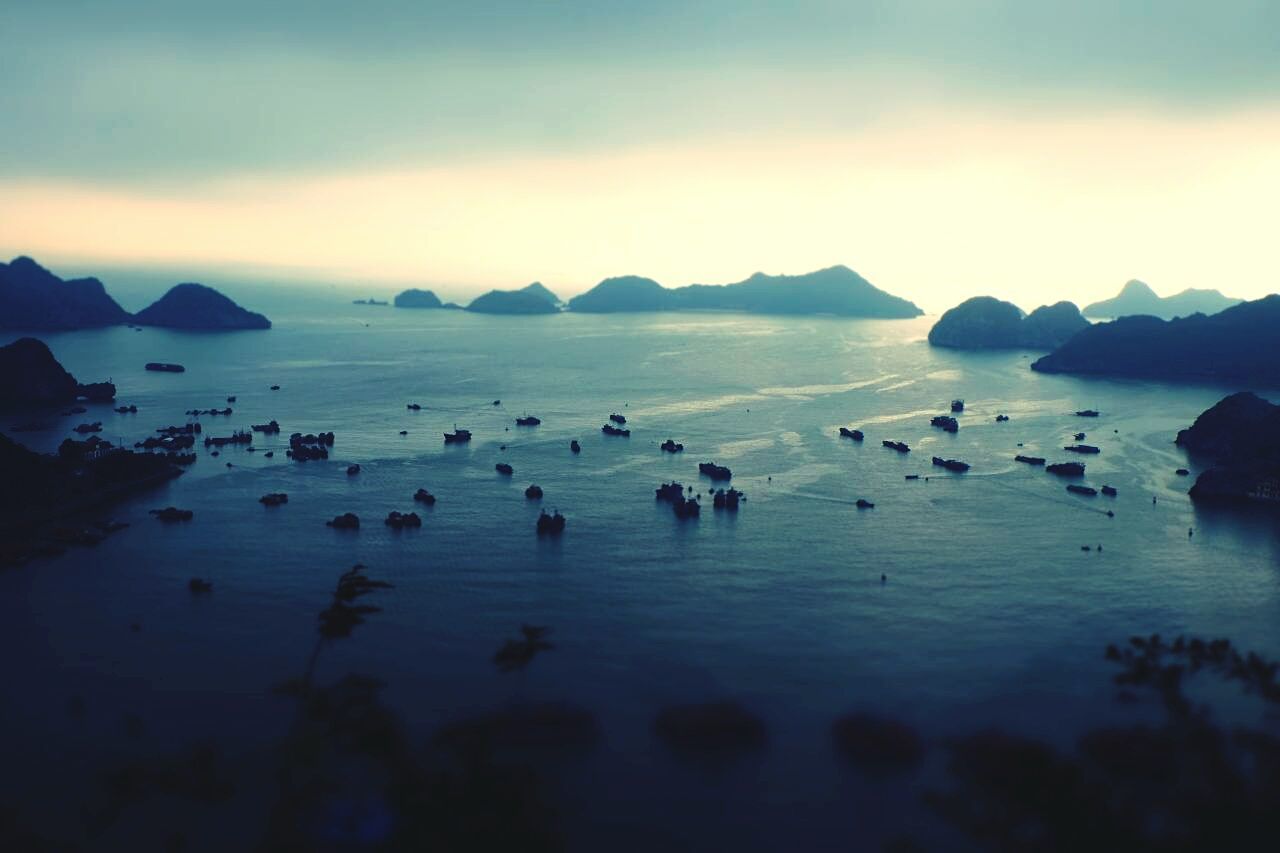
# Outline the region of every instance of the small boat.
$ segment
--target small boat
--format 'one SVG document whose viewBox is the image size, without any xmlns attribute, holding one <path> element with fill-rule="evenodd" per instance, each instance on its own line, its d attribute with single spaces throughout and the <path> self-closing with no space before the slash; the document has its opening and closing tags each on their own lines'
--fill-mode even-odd
<svg viewBox="0 0 1280 853">
<path fill-rule="evenodd" d="M 1083 441 L 1086 437 L 1086 432 L 1076 432 L 1073 437 L 1075 441 Z"/>
<path fill-rule="evenodd" d="M 1076 416 L 1094 418 L 1099 417 L 1100 413 L 1095 410 L 1088 409 L 1084 410 L 1079 410 L 1074 413 Z"/>
<path fill-rule="evenodd" d="M 513 468 L 509 463 L 499 463 L 495 464 L 495 469 L 498 473 L 509 476 L 513 474 Z"/>
<path fill-rule="evenodd" d="M 966 472 L 970 469 L 970 465 L 961 461 L 953 459 L 946 459 L 936 456 L 932 458 L 932 464 L 938 467 L 942 467 L 950 471 L 960 473 Z"/>
<path fill-rule="evenodd" d="M 856 507 L 859 509 L 869 509 L 875 507 L 874 503 L 862 498 L 858 498 L 856 502 Z"/>
<path fill-rule="evenodd" d="M 359 464 L 352 464 L 347 467 L 347 475 L 352 476 L 360 473 L 361 468 Z"/>
<path fill-rule="evenodd" d="M 673 453 L 682 452 L 684 448 L 683 444 L 675 442 L 674 440 L 669 438 L 661 445 L 660 449 L 666 452 Z"/>
<path fill-rule="evenodd" d="M 566 522 L 565 518 L 558 511 L 548 514 L 545 510 L 541 512 L 536 524 L 536 528 L 538 535 L 559 535 L 564 531 Z"/>
<path fill-rule="evenodd" d="M 916 474 L 905 475 L 905 480 L 911 481 L 912 480 L 918 480 L 920 475 Z"/>
<path fill-rule="evenodd" d="M 846 437 L 857 441 L 861 441 L 864 439 L 864 435 L 862 431 L 857 429 L 852 429 L 845 427 L 839 427 L 839 436 Z"/>
<path fill-rule="evenodd" d="M 414 494 L 414 500 L 425 504 L 429 506 L 434 504 L 436 500 L 435 496 L 425 489 L 420 487 Z"/>
<path fill-rule="evenodd" d="M 962 399 L 954 399 L 951 403 L 950 408 L 953 413 L 959 413 L 964 411 L 965 405 L 965 401 Z"/>
<path fill-rule="evenodd" d="M 1045 464 L 1045 459 L 1041 457 L 1028 456 L 1019 454 L 1015 456 L 1015 461 L 1032 465 L 1041 466 Z"/>
<path fill-rule="evenodd" d="M 542 422 L 538 417 L 526 415 L 516 419 L 516 424 L 519 426 L 536 426 Z"/>
<path fill-rule="evenodd" d="M 1085 472 L 1085 464 L 1077 462 L 1065 462 L 1047 465 L 1046 470 L 1050 473 L 1063 476 L 1083 476 Z"/>
<path fill-rule="evenodd" d="M 1009 416 L 1005 414 L 999 414 L 995 417 L 996 422 L 1009 422 Z"/>
<path fill-rule="evenodd" d="M 411 411 L 420 411 L 422 407 L 420 404 L 415 403 L 407 404 L 406 408 Z"/>
<path fill-rule="evenodd" d="M 1176 475 L 1181 476 L 1188 476 L 1190 472 L 1188 469 L 1182 468 L 1178 468 L 1175 472 Z"/>
<path fill-rule="evenodd" d="M 940 428 L 947 432 L 952 433 L 958 432 L 958 423 L 956 419 L 952 417 L 946 415 L 933 417 L 930 422 L 932 426 Z"/>
<path fill-rule="evenodd" d="M 499 406 L 501 405 L 501 401 L 500 399 L 496 399 L 492 401 L 492 406 Z"/>
<path fill-rule="evenodd" d="M 288 502 L 288 497 L 286 493 L 269 493 L 262 496 L 258 501 L 266 506 L 279 506 Z"/>
<path fill-rule="evenodd" d="M 541 499 L 543 496 L 543 491 L 541 487 L 535 484 L 532 484 L 525 489 L 525 497 L 532 500 L 537 499 Z"/>
<path fill-rule="evenodd" d="M 1117 496 L 1118 492 L 1116 488 L 1108 485 L 1102 485 L 1101 490 L 1102 494 L 1108 496 L 1113 497 Z"/>
<path fill-rule="evenodd" d="M 894 441 L 884 440 L 882 442 L 882 446 L 896 451 L 902 453 L 910 452 L 910 448 L 906 443 Z"/>
<path fill-rule="evenodd" d="M 460 429 L 455 426 L 454 432 L 450 433 L 444 433 L 444 444 L 466 443 L 470 441 L 472 437 L 471 431 L 464 429 Z"/>
<path fill-rule="evenodd" d="M 1068 492 L 1089 496 L 1097 496 L 1097 490 L 1090 487 L 1077 484 L 1069 484 L 1066 488 Z"/>
<path fill-rule="evenodd" d="M 384 521 L 384 524 L 394 529 L 413 528 L 419 528 L 423 525 L 421 519 L 415 512 L 401 513 L 398 511 L 391 511 Z"/>
<path fill-rule="evenodd" d="M 1065 446 L 1064 450 L 1077 453 L 1086 454 L 1096 454 L 1100 453 L 1100 449 L 1098 447 L 1084 444 L 1077 444 L 1075 445 Z"/>
<path fill-rule="evenodd" d="M 270 388 L 271 391 L 276 391 L 280 390 L 280 386 L 278 385 L 271 385 Z"/>
<path fill-rule="evenodd" d="M 614 426 L 611 424 L 604 424 L 601 429 L 602 433 L 609 435 L 626 437 L 630 437 L 630 430 Z"/>
<path fill-rule="evenodd" d="M 155 372 L 165 372 L 178 373 L 185 372 L 185 367 L 179 364 L 151 362 L 145 364 L 145 370 Z"/>
<path fill-rule="evenodd" d="M 741 500 L 745 499 L 745 494 L 731 487 L 728 489 L 720 489 L 715 491 L 713 495 L 713 505 L 715 509 L 737 510 Z"/>
<path fill-rule="evenodd" d="M 234 403 L 237 401 L 237 397 L 233 395 L 234 396 L 229 396 L 226 398 L 226 402 L 229 403 Z"/>
<path fill-rule="evenodd" d="M 571 452 L 575 454 L 580 453 L 581 449 L 579 442 L 575 439 L 571 440 L 570 447 Z"/>
<path fill-rule="evenodd" d="M 627 420 L 623 415 L 616 413 L 612 413 L 608 419 L 614 423 L 621 425 L 626 424 Z"/>
</svg>

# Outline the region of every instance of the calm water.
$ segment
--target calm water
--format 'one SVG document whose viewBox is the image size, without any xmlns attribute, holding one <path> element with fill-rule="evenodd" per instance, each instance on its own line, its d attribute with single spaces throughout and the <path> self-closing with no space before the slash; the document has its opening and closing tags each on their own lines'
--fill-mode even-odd
<svg viewBox="0 0 1280 853">
<path fill-rule="evenodd" d="M 121 329 L 42 336 L 82 382 L 112 377 L 135 416 L 99 407 L 51 432 L 17 437 L 50 450 L 81 420 L 104 420 L 104 437 L 132 442 L 236 394 L 232 418 L 203 418 L 206 436 L 277 418 L 285 434 L 202 458 L 180 479 L 111 512 L 133 525 L 98 547 L 0 574 L 0 632 L 9 683 L 0 705 L 9 799 L 48 823 L 66 820 L 101 765 L 136 750 L 161 751 L 209 736 L 251 772 L 293 710 L 269 688 L 302 670 L 336 575 L 358 561 L 397 587 L 376 597 L 384 611 L 321 656 L 321 680 L 357 671 L 385 679 L 387 701 L 423 738 L 441 723 L 516 700 L 568 699 L 597 713 L 602 748 L 557 770 L 556 799 L 577 849 L 714 847 L 861 849 L 922 819 L 914 794 L 940 771 L 930 764 L 915 782 L 871 785 L 833 756 L 827 730 L 837 714 L 863 708 L 907 719 L 933 739 L 995 725 L 1068 743 L 1082 728 L 1119 715 L 1100 650 L 1109 641 L 1151 631 L 1231 635 L 1241 646 L 1280 654 L 1280 529 L 1273 520 L 1195 510 L 1173 435 L 1232 388 L 1183 387 L 1036 375 L 1026 353 L 975 354 L 933 350 L 923 341 L 933 318 L 888 322 L 677 314 L 508 318 L 318 303 L 295 307 L 255 303 L 277 323 L 270 333 L 191 334 Z M 756 760 L 713 779 L 670 758 L 649 733 L 653 714 L 665 704 L 735 697 L 767 720 L 771 746 Z M 699 521 L 679 522 L 652 490 L 672 477 L 707 493 L 697 462 L 728 464 L 748 500 L 736 516 L 705 508 Z M 1069 496 L 1061 480 L 1011 460 L 1018 451 L 1058 460 L 1078 429 L 1104 452 L 1087 459 L 1089 484 L 1117 486 L 1118 499 Z M 254 838 L 264 806 L 250 784 L 226 810 L 191 813 L 207 850 Z M 498 674 L 489 659 L 522 622 L 552 625 L 556 647 L 521 674 Z M 561 540 L 538 540 L 524 487 L 536 481 L 569 522 Z M 291 431 L 335 431 L 331 461 L 295 465 L 281 452 Z M 968 400 L 957 436 L 928 426 L 954 396 Z M 170 503 L 196 511 L 191 524 L 161 525 L 145 512 Z M 380 522 L 390 509 L 422 513 L 423 529 L 394 532 Z M 604 437 L 598 429 L 612 411 L 626 413 L 631 439 Z M 966 460 L 973 470 L 956 477 L 928 465 L 934 453 Z M 323 521 L 347 510 L 362 516 L 360 532 L 332 531 Z M 471 445 L 444 447 L 440 434 L 456 424 L 475 432 Z M 150 359 L 185 363 L 184 375 L 144 373 Z M 193 574 L 214 580 L 213 595 L 193 598 L 185 588 Z M 289 493 L 289 505 L 265 510 L 256 499 L 270 490 Z M 865 429 L 863 445 L 835 436 L 839 424 Z M 419 486 L 440 498 L 432 509 L 412 503 Z M 907 457 L 880 447 L 882 438 L 909 442 Z M 685 443 L 683 455 L 658 452 L 666 437 Z M 513 425 L 525 411 L 544 419 L 537 429 Z M 82 719 L 66 713 L 71 696 L 86 700 Z M 1082 407 L 1103 411 L 1096 421 L 1071 416 Z M 511 479 L 494 473 L 498 460 L 515 466 Z"/>
</svg>

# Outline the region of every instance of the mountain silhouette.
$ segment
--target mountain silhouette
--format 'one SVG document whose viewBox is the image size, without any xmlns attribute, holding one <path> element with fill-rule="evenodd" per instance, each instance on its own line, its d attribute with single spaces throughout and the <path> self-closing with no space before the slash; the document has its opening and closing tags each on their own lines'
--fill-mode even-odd
<svg viewBox="0 0 1280 853">
<path fill-rule="evenodd" d="M 539 293 L 526 288 L 521 290 L 493 290 L 476 298 L 467 306 L 466 310 L 479 313 L 517 315 L 524 315 L 558 313 L 559 309 L 554 304 Z"/>
<path fill-rule="evenodd" d="M 835 266 L 795 276 L 756 273 L 744 281 L 723 285 L 696 284 L 672 289 L 664 288 L 652 279 L 633 276 L 606 279 L 591 290 L 570 300 L 569 310 L 584 312 L 692 310 L 716 310 L 766 314 L 808 315 L 815 314 L 887 318 L 911 318 L 923 313 L 914 304 L 878 289 L 848 267 Z"/>
<path fill-rule="evenodd" d="M 201 284 L 183 283 L 173 287 L 157 301 L 135 315 L 135 322 L 141 325 L 194 330 L 270 329 L 272 323 L 262 315 L 248 311 L 214 289 Z"/>
<path fill-rule="evenodd" d="M 0 263 L 0 329 L 69 330 L 109 326 L 129 322 L 129 314 L 107 294 L 102 282 L 95 278 L 64 280 L 53 274 L 29 257 L 19 256 L 7 264 Z"/>
<path fill-rule="evenodd" d="M 1022 348 L 1031 349 L 1054 349 L 1089 325 L 1072 302 L 1062 302 L 1038 308 L 1027 317 L 1016 305 L 990 297 L 974 297 L 945 312 L 929 333 L 929 343 L 936 346 L 964 349 Z"/>
<path fill-rule="evenodd" d="M 1215 289 L 1188 289 L 1169 297 L 1160 297 L 1145 283 L 1136 279 L 1127 282 L 1116 297 L 1088 305 L 1081 311 L 1086 317 L 1112 319 L 1128 316 L 1145 315 L 1168 319 L 1192 315 L 1196 313 L 1213 314 L 1240 303 L 1240 299 L 1228 298 Z"/>
<path fill-rule="evenodd" d="M 442 308 L 443 304 L 433 291 L 413 288 L 406 290 L 397 295 L 394 300 L 395 307 L 402 308 L 420 308 L 427 309 Z"/>
<path fill-rule="evenodd" d="M 1241 303 L 1211 316 L 1199 314 L 1167 321 L 1151 316 L 1133 316 L 1091 326 L 1078 333 L 1057 350 L 1033 363 L 1032 369 L 1043 372 L 1205 381 L 1242 381 L 1280 388 L 1280 346 L 1276 346 L 1280 327 L 1280 295 L 1271 295 L 1259 300 Z"/>
</svg>

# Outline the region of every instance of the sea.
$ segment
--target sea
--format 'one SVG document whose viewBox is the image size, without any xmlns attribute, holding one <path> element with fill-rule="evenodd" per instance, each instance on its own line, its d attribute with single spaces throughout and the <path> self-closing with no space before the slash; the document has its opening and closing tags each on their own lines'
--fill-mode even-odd
<svg viewBox="0 0 1280 853">
<path fill-rule="evenodd" d="M 297 711 L 275 688 L 305 671 L 338 576 L 356 564 L 393 585 L 361 600 L 378 607 L 349 637 L 325 643 L 314 667 L 319 683 L 356 673 L 380 680 L 383 700 L 416 742 L 427 743 L 440 726 L 519 703 L 566 702 L 590 711 L 599 727 L 597 747 L 540 768 L 565 846 L 573 850 L 873 850 L 906 833 L 946 848 L 965 844 L 922 803 L 922 792 L 948 785 L 945 745 L 952 737 L 992 728 L 1042 739 L 1065 750 L 1089 727 L 1144 718 L 1151 708 L 1118 701 L 1104 647 L 1137 634 L 1228 636 L 1240 647 L 1280 656 L 1280 524 L 1274 514 L 1195 507 L 1186 494 L 1199 468 L 1173 441 L 1201 412 L 1237 388 L 1036 374 L 1029 351 L 966 352 L 929 347 L 931 318 L 882 320 L 703 313 L 507 316 L 356 305 L 327 293 L 281 290 L 233 294 L 274 321 L 271 331 L 202 333 L 126 328 L 38 334 L 79 381 L 113 380 L 130 415 L 96 404 L 42 432 L 9 434 L 37 450 L 52 452 L 78 422 L 103 421 L 102 438 L 129 446 L 196 409 L 232 407 L 233 415 L 199 417 L 206 437 L 277 419 L 283 433 L 200 456 L 179 478 L 101 513 L 130 525 L 101 543 L 0 573 L 0 638 L 7 686 L 0 696 L 3 802 L 28 824 L 95 849 L 157 849 L 179 814 L 187 850 L 253 850 L 268 817 L 275 752 Z M 111 768 L 140 754 L 160 756 L 209 742 L 241 781 L 228 803 L 192 806 L 159 796 L 93 837 L 81 817 Z M 653 730 L 660 709 L 727 698 L 761 717 L 768 743 L 740 760 L 708 767 L 668 750 Z M 831 722 L 852 710 L 891 717 L 915 727 L 932 749 L 921 769 L 876 779 L 849 766 L 832 746 Z M 526 624 L 547 627 L 552 645 L 519 672 L 500 671 L 493 655 Z M 1017 453 L 1088 464 L 1084 484 L 1116 487 L 1116 497 L 1071 495 L 1064 480 L 1014 460 Z M 700 461 L 728 466 L 745 499 L 736 512 L 713 509 Z M 291 432 L 334 432 L 330 460 L 295 463 L 283 453 Z M 673 479 L 703 495 L 701 517 L 681 520 L 653 491 Z M 955 435 L 929 425 L 956 398 L 966 402 Z M 566 516 L 561 537 L 535 535 L 541 508 Z M 419 512 L 422 528 L 394 530 L 382 522 L 390 511 Z M 164 524 L 148 511 L 170 505 L 194 511 L 191 522 Z M 1080 431 L 1101 453 L 1081 458 L 1062 450 Z M 346 511 L 360 516 L 359 531 L 331 529 L 324 522 Z M 629 438 L 600 432 L 612 413 L 625 415 Z M 972 465 L 960 475 L 930 465 L 935 454 Z M 445 445 L 442 435 L 458 426 L 474 433 L 471 443 Z M 145 372 L 152 360 L 186 365 L 182 374 Z M 285 491 L 288 504 L 264 508 L 259 496 Z M 191 577 L 210 580 L 212 593 L 191 594 Z M 838 436 L 841 425 L 864 430 L 862 443 Z M 438 497 L 434 507 L 413 502 L 419 487 Z M 907 455 L 882 447 L 882 440 L 906 441 Z M 685 446 L 675 455 L 658 449 L 668 437 Z M 30 414 L 0 419 L 4 432 Z"/>
</svg>

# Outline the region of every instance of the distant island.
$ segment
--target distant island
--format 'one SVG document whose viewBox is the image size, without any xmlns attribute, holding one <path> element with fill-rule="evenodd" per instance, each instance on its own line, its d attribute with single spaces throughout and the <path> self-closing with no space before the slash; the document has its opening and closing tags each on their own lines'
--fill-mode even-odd
<svg viewBox="0 0 1280 853">
<path fill-rule="evenodd" d="M 394 306 L 398 308 L 433 309 L 438 309 L 444 307 L 440 299 L 431 290 L 415 289 L 404 290 L 394 298 Z"/>
<path fill-rule="evenodd" d="M 1200 415 L 1191 427 L 1178 433 L 1176 443 L 1193 455 L 1210 459 L 1215 465 L 1200 474 L 1190 491 L 1192 499 L 1201 502 L 1237 503 L 1255 501 L 1280 505 L 1280 407 L 1249 392 L 1241 392 L 1227 397 Z"/>
<path fill-rule="evenodd" d="M 34 338 L 23 338 L 0 348 L 0 411 L 9 411 L 28 407 L 59 406 L 81 399 L 97 402 L 106 402 L 115 398 L 116 388 L 109 382 L 80 384 L 56 359 L 46 343 Z"/>
<path fill-rule="evenodd" d="M 1048 373 L 1067 373 L 1175 380 L 1240 381 L 1280 388 L 1280 295 L 1272 295 L 1256 301 L 1245 302 L 1211 316 L 1200 314 L 1168 321 L 1148 316 L 1127 317 L 1086 328 L 1052 353 L 1034 362 L 1031 369 Z"/>
<path fill-rule="evenodd" d="M 933 346 L 963 349 L 984 349 L 1017 348 L 1050 350 L 1059 347 L 1074 335 L 1090 325 L 1073 303 L 1064 301 L 1050 306 L 1042 306 L 1026 316 L 1015 304 L 984 296 L 971 298 L 944 313 L 929 332 L 928 341 Z"/>
<path fill-rule="evenodd" d="M 591 290 L 570 300 L 569 310 L 597 313 L 616 312 L 688 310 L 715 310 L 751 313 L 792 315 L 832 314 L 842 316 L 885 318 L 911 318 L 924 313 L 911 302 L 881 291 L 848 267 L 835 266 L 798 276 L 755 274 L 743 281 L 724 285 L 695 284 L 671 289 L 663 287 L 651 279 L 633 276 L 606 279 Z"/>
<path fill-rule="evenodd" d="M 244 309 L 222 294 L 212 288 L 194 283 L 183 283 L 175 286 L 153 304 L 135 315 L 134 320 L 139 325 L 191 330 L 216 330 L 269 329 L 272 323 L 264 316 Z"/>
<path fill-rule="evenodd" d="M 0 263 L 0 329 L 70 330 L 110 326 L 130 322 L 130 315 L 108 295 L 102 282 L 95 278 L 64 280 L 53 274 L 29 257 L 19 256 L 7 264 Z"/>
<path fill-rule="evenodd" d="M 546 299 L 553 304 L 559 305 L 561 301 L 557 295 L 540 282 L 536 281 L 521 289 L 525 292 L 533 293 Z"/>
<path fill-rule="evenodd" d="M 94 277 L 64 281 L 28 257 L 22 256 L 0 266 L 0 329 L 67 330 L 97 328 L 134 322 L 143 325 L 195 330 L 266 329 L 272 325 L 264 316 L 245 310 L 217 291 L 203 285 L 188 283 L 174 286 L 159 300 L 136 315 L 129 314 L 108 295 L 102 282 Z"/>
<path fill-rule="evenodd" d="M 521 315 L 559 313 L 553 294 L 539 283 L 535 283 L 518 290 L 493 290 L 475 299 L 467 306 L 466 310 L 479 313 Z"/>
<path fill-rule="evenodd" d="M 1196 313 L 1214 314 L 1240 303 L 1243 300 L 1227 297 L 1215 289 L 1188 289 L 1168 297 L 1161 298 L 1144 282 L 1135 279 L 1127 282 L 1116 297 L 1087 305 L 1082 312 L 1086 317 L 1098 319 L 1114 319 L 1127 316 L 1145 315 L 1168 319 L 1189 316 Z"/>
</svg>

